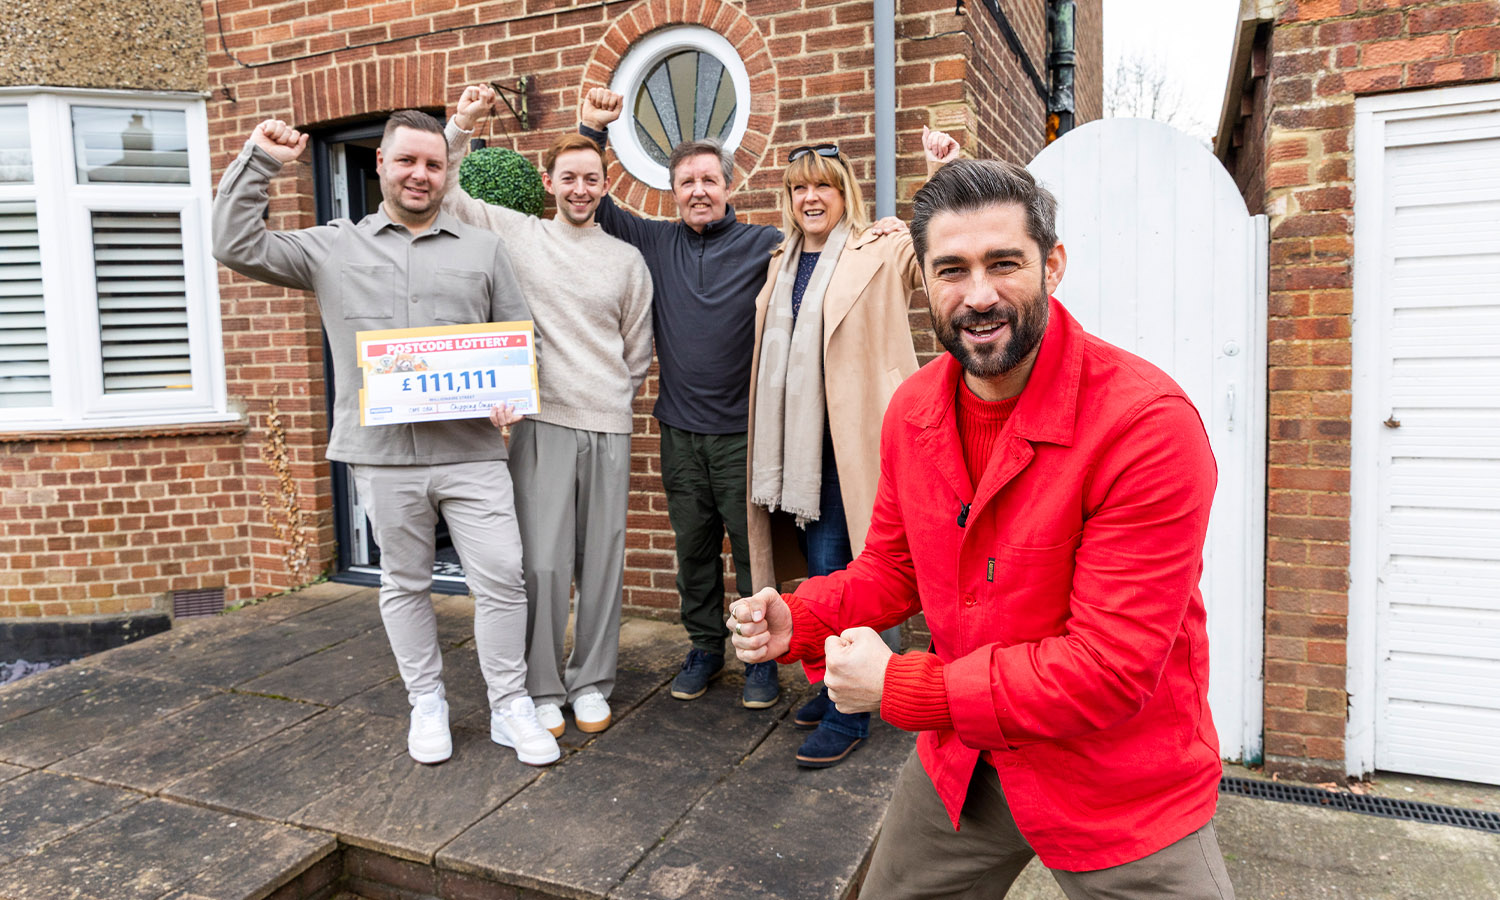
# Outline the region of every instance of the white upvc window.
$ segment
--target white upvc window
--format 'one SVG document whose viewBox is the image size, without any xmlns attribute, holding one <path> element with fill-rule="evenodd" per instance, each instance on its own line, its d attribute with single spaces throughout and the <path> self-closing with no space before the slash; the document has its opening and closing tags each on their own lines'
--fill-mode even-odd
<svg viewBox="0 0 1500 900">
<path fill-rule="evenodd" d="M 9 432 L 222 421 L 236 418 L 227 412 L 216 272 L 211 255 L 210 217 L 211 189 L 205 106 L 200 96 L 182 94 L 25 88 L 0 90 L 0 430 Z"/>
</svg>

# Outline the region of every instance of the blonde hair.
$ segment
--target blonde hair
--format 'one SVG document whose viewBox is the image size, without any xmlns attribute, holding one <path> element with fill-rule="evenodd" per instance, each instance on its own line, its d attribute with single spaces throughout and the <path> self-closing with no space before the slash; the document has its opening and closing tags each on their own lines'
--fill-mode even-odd
<svg viewBox="0 0 1500 900">
<path fill-rule="evenodd" d="M 845 205 L 844 218 L 848 220 L 854 234 L 860 234 L 871 226 L 858 180 L 854 176 L 842 154 L 836 157 L 825 157 L 811 151 L 787 165 L 783 175 L 783 195 L 782 199 L 783 231 L 788 241 L 803 234 L 792 212 L 792 188 L 797 185 L 827 183 L 839 190 Z"/>
</svg>

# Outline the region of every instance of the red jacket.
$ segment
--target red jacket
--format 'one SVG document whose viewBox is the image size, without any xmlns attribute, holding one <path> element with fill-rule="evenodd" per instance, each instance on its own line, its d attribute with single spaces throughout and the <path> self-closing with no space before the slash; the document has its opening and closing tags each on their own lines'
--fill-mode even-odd
<svg viewBox="0 0 1500 900">
<path fill-rule="evenodd" d="M 1207 704 L 1208 660 L 1204 605 L 1198 587 L 1216 467 L 1200 417 L 1178 385 L 1154 366 L 1085 332 L 1055 299 L 1036 364 L 976 489 L 970 483 L 954 421 L 960 365 L 946 353 L 907 380 L 895 394 L 883 422 L 879 489 L 864 552 L 845 571 L 804 583 L 793 598 L 794 628 L 791 657 L 812 661 L 810 677 L 819 678 L 823 637 L 860 624 L 882 629 L 924 611 L 940 667 L 952 729 L 921 732 L 917 751 L 955 825 L 980 752 L 988 750 L 1021 833 L 1048 867 L 1085 872 L 1143 858 L 1204 826 L 1215 810 L 1221 768 L 1217 738 Z M 912 702 L 893 664 L 887 674 L 881 715 L 898 725 Z"/>
</svg>

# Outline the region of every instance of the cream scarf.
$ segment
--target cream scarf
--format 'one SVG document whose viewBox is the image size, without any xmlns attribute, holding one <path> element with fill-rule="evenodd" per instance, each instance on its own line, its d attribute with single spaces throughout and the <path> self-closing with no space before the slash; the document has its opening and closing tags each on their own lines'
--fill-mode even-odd
<svg viewBox="0 0 1500 900">
<path fill-rule="evenodd" d="M 802 237 L 795 238 L 783 254 L 764 322 L 756 387 L 756 409 L 751 480 L 751 501 L 771 511 L 781 508 L 794 515 L 800 528 L 819 518 L 824 425 L 826 412 L 822 360 L 823 334 L 823 298 L 851 230 L 846 216 L 830 233 L 804 292 L 795 322 L 792 313 L 792 296 L 802 250 Z"/>
</svg>

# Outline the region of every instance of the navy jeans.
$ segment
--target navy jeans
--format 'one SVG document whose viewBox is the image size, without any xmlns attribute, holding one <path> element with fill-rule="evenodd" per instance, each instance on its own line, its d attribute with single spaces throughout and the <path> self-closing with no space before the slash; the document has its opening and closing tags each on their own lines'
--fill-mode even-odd
<svg viewBox="0 0 1500 900">
<path fill-rule="evenodd" d="M 820 518 L 797 531 L 799 544 L 807 560 L 809 576 L 826 575 L 846 568 L 853 558 L 831 436 L 825 428 L 820 500 Z M 869 736 L 870 713 L 844 714 L 829 704 L 819 726 L 851 737 L 862 738 Z M 821 689 L 825 697 L 827 688 Z"/>
</svg>

